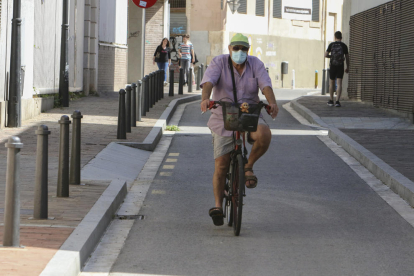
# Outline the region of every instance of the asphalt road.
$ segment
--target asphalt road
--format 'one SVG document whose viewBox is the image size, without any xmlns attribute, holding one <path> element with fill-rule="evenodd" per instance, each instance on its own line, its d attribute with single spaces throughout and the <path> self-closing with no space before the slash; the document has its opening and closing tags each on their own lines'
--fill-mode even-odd
<svg viewBox="0 0 414 276">
<path fill-rule="evenodd" d="M 135 221 L 123 248 L 111 272 L 129 275 L 315 275 L 414 275 L 414 229 L 403 219 L 333 152 L 314 135 L 309 135 L 313 129 L 300 124 L 281 107 L 284 102 L 280 100 L 280 114 L 274 122 L 266 115 L 265 119 L 272 129 L 278 129 L 281 135 L 273 135 L 270 149 L 256 164 L 254 169 L 259 180 L 257 189 L 248 190 L 244 202 L 242 230 L 239 237 L 235 237 L 231 228 L 227 226 L 215 227 L 207 212 L 214 204 L 211 182 L 214 164 L 210 134 L 196 134 L 200 128 L 206 126 L 208 115 L 200 116 L 199 103 L 188 105 L 180 122 L 180 127 L 190 130 L 195 127 L 193 133 L 175 134 L 168 152 L 158 172 L 171 172 L 170 177 L 158 174 L 151 186 L 141 211 L 146 219 Z M 284 130 L 302 130 L 301 135 L 284 135 Z M 180 153 L 177 157 L 170 157 L 168 153 Z M 167 158 L 174 158 L 178 162 L 167 162 Z"/>
</svg>

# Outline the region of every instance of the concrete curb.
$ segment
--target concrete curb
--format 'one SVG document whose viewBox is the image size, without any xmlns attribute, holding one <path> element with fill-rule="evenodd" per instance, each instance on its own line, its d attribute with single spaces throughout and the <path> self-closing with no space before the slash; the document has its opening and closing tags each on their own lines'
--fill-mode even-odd
<svg viewBox="0 0 414 276">
<path fill-rule="evenodd" d="M 119 207 L 127 194 L 127 186 L 125 181 L 113 180 L 85 217 L 69 237 L 50 261 L 40 275 L 43 276 L 54 276 L 58 275 L 65 276 L 77 276 L 81 271 L 81 269 L 97 245 Z"/>
<path fill-rule="evenodd" d="M 194 95 L 178 99 L 171 101 L 167 108 L 162 114 L 154 126 L 151 131 L 142 143 L 132 142 L 116 142 L 119 144 L 129 146 L 140 149 L 149 151 L 153 151 L 157 145 L 160 140 L 164 130 L 166 126 L 169 122 L 173 115 L 178 105 L 189 102 L 194 101 L 201 100 L 201 94 L 196 94 L 198 95 Z"/>
<path fill-rule="evenodd" d="M 328 136 L 335 142 L 341 146 L 352 156 L 364 166 L 376 177 L 388 186 L 397 194 L 406 201 L 412 207 L 414 207 L 414 183 L 386 163 L 340 130 L 334 127 L 330 127 L 315 114 L 295 100 L 291 101 L 292 108 L 312 123 L 318 124 L 324 127 L 329 128 L 329 132 Z"/>
<path fill-rule="evenodd" d="M 310 110 L 297 102 L 297 100 L 292 100 L 290 103 L 291 107 L 297 112 L 311 123 L 314 124 L 320 125 L 320 126 L 325 128 L 329 128 L 329 127 L 320 117 L 315 114 Z"/>
</svg>

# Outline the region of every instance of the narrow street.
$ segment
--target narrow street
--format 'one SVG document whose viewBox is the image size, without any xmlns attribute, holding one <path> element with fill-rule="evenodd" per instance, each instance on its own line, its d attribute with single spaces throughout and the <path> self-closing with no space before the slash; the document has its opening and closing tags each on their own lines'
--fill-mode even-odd
<svg viewBox="0 0 414 276">
<path fill-rule="evenodd" d="M 302 125 L 281 106 L 288 101 L 279 101 L 280 113 L 275 121 L 264 115 L 273 132 L 272 144 L 265 156 L 257 162 L 254 169 L 259 181 L 258 188 L 246 192 L 241 233 L 239 237 L 235 237 L 231 228 L 225 225 L 220 227 L 214 226 L 207 212 L 214 205 L 211 182 L 213 171 L 213 163 L 211 137 L 206 126 L 209 115 L 200 116 L 199 102 L 188 104 L 179 124 L 181 130 L 174 135 L 169 149 L 149 190 L 140 212 L 144 219 L 135 221 L 120 253 L 111 270 L 111 275 L 358 275 L 412 275 L 414 271 L 413 257 L 414 229 L 391 207 L 334 152 L 321 140 L 329 139 L 317 129 Z M 288 98 L 278 94 L 277 98 Z"/>
</svg>

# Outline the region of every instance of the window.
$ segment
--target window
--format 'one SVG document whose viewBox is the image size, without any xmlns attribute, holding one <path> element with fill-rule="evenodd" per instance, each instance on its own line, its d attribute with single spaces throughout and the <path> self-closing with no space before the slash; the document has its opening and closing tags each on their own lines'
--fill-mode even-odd
<svg viewBox="0 0 414 276">
<path fill-rule="evenodd" d="M 273 18 L 282 18 L 282 0 L 274 0 L 273 3 Z"/>
<path fill-rule="evenodd" d="M 264 16 L 265 14 L 265 0 L 256 0 L 256 16 Z"/>
<path fill-rule="evenodd" d="M 247 13 L 247 0 L 241 0 L 239 1 L 240 5 L 237 11 L 238 13 L 245 14 Z"/>
<path fill-rule="evenodd" d="M 170 0 L 170 8 L 186 8 L 186 0 Z"/>
<path fill-rule="evenodd" d="M 319 10 L 320 0 L 312 0 L 312 21 L 318 21 L 319 23 Z"/>
</svg>

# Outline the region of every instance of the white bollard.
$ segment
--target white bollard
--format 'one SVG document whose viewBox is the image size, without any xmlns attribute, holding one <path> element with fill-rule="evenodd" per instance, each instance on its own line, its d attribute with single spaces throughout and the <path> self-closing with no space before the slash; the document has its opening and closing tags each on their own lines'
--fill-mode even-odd
<svg viewBox="0 0 414 276">
<path fill-rule="evenodd" d="M 291 85 L 292 88 L 290 89 L 295 89 L 295 70 L 292 70 L 292 87 Z"/>
</svg>

